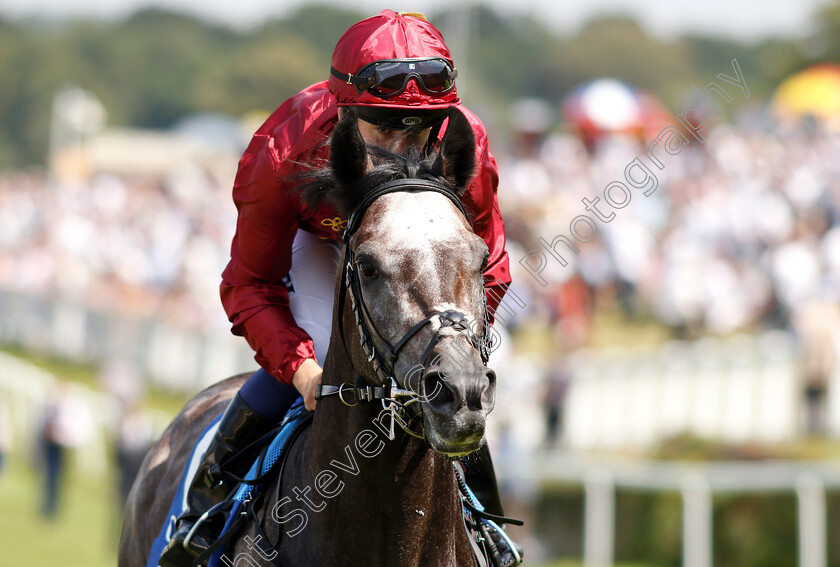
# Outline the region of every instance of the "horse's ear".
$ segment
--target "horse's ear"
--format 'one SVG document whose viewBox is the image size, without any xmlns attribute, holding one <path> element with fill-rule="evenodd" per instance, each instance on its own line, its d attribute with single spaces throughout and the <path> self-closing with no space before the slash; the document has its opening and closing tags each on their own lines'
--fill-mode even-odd
<svg viewBox="0 0 840 567">
<path fill-rule="evenodd" d="M 475 173 L 475 138 L 472 126 L 462 112 L 454 107 L 450 107 L 448 115 L 448 125 L 442 141 L 441 149 L 434 165 L 435 171 L 444 177 L 455 190 L 466 188 Z"/>
<path fill-rule="evenodd" d="M 364 176 L 368 164 L 366 144 L 358 127 L 357 118 L 357 112 L 351 107 L 345 107 L 344 113 L 334 129 L 331 141 L 330 164 L 333 174 L 338 183 L 343 186 L 349 185 L 357 181 Z"/>
</svg>

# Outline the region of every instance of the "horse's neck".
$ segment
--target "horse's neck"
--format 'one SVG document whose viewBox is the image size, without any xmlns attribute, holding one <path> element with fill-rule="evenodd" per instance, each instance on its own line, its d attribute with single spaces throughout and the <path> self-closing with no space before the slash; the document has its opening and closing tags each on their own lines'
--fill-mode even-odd
<svg viewBox="0 0 840 567">
<path fill-rule="evenodd" d="M 425 441 L 411 437 L 398 428 L 392 441 L 386 433 L 381 414 L 368 408 L 346 408 L 339 402 L 326 411 L 326 404 L 317 412 L 307 451 L 310 457 L 309 475 L 315 479 L 326 470 L 336 473 L 342 485 L 335 481 L 330 488 L 337 490 L 341 485 L 341 494 L 325 504 L 334 508 L 333 513 L 318 514 L 324 533 L 342 533 L 343 553 L 356 553 L 347 549 L 346 542 L 363 542 L 358 563 L 351 561 L 346 564 L 433 565 L 448 565 L 457 553 L 460 513 L 451 462 L 430 450 Z"/>
<path fill-rule="evenodd" d="M 371 554 L 387 564 L 414 565 L 447 565 L 457 554 L 460 513 L 451 461 L 432 451 L 424 440 L 411 437 L 395 425 L 394 438 L 390 438 L 391 417 L 378 401 L 347 408 L 336 396 L 319 401 L 307 450 L 307 473 L 317 486 L 319 475 L 324 483 L 334 475 L 338 477 L 321 492 L 340 492 L 324 502 L 332 511 L 318 514 L 316 520 L 327 533 L 341 533 L 343 541 L 366 541 L 362 557 L 369 558 L 362 563 L 371 564 Z M 345 357 L 328 357 L 324 370 L 323 383 L 337 384 L 352 379 L 353 369 Z M 343 552 L 353 554 L 344 543 Z"/>
</svg>

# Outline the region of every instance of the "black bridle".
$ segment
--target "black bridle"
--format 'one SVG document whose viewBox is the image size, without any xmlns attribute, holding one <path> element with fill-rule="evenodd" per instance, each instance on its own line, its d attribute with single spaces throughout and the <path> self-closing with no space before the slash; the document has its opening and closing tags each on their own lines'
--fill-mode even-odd
<svg viewBox="0 0 840 567">
<path fill-rule="evenodd" d="M 442 336 L 443 329 L 451 329 L 465 336 L 474 348 L 478 349 L 485 365 L 489 359 L 489 348 L 486 329 L 479 338 L 471 327 L 465 314 L 456 310 L 439 311 L 432 313 L 409 329 L 394 345 L 382 336 L 372 319 L 364 299 L 357 268 L 355 254 L 350 245 L 350 239 L 360 226 L 363 217 L 368 208 L 379 198 L 387 194 L 399 192 L 435 192 L 446 196 L 467 219 L 467 214 L 458 196 L 447 186 L 442 183 L 424 179 L 398 179 L 381 184 L 369 192 L 350 214 L 343 236 L 344 260 L 338 297 L 340 314 L 344 312 L 344 296 L 349 295 L 362 347 L 367 359 L 382 382 L 383 386 L 367 386 L 360 384 L 336 386 L 319 386 L 316 398 L 337 394 L 346 405 L 354 405 L 360 401 L 371 401 L 378 399 L 395 401 L 399 397 L 411 398 L 406 406 L 419 399 L 417 392 L 398 387 L 394 368 L 401 349 L 429 323 L 438 317 L 440 326 L 424 352 L 423 363 Z M 342 343 L 346 345 L 343 317 L 339 316 L 338 321 Z M 486 295 L 482 293 L 486 310 Z M 351 395 L 353 400 L 346 400 Z"/>
</svg>

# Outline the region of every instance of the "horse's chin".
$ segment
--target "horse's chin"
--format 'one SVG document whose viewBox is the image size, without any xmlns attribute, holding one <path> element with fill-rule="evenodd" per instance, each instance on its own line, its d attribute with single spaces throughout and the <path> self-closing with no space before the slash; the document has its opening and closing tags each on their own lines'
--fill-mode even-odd
<svg viewBox="0 0 840 567">
<path fill-rule="evenodd" d="M 480 432 L 474 430 L 468 433 L 464 432 L 448 435 L 442 433 L 439 428 L 426 421 L 424 425 L 426 439 L 432 449 L 436 452 L 444 456 L 451 458 L 460 458 L 470 454 L 478 450 L 484 442 L 484 431 L 482 427 Z"/>
</svg>

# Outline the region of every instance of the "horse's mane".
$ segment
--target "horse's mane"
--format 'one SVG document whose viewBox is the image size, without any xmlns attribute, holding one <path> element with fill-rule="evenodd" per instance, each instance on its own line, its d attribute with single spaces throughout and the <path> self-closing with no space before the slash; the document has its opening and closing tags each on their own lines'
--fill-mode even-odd
<svg viewBox="0 0 840 567">
<path fill-rule="evenodd" d="M 415 148 L 404 155 L 379 146 L 365 145 L 361 137 L 345 137 L 341 143 L 354 145 L 349 151 L 344 147 L 332 152 L 329 163 L 324 160 L 309 166 L 308 170 L 297 177 L 302 183 L 299 189 L 306 204 L 314 208 L 324 202 L 332 204 L 339 213 L 346 218 L 364 198 L 368 193 L 383 183 L 399 179 L 420 179 L 434 181 L 448 188 L 460 199 L 466 191 L 466 187 L 453 187 L 452 179 L 448 179 L 442 174 L 443 162 L 448 158 L 435 151 L 423 156 Z M 351 181 L 340 179 L 339 170 L 352 170 L 360 165 L 348 163 L 352 160 L 357 159 L 360 154 L 367 157 L 365 170 L 361 176 Z M 471 223 L 474 218 L 473 212 L 465 205 Z M 462 142 L 465 146 L 474 142 L 470 137 Z M 335 150 L 336 140 L 335 135 L 331 142 L 331 150 Z"/>
</svg>

